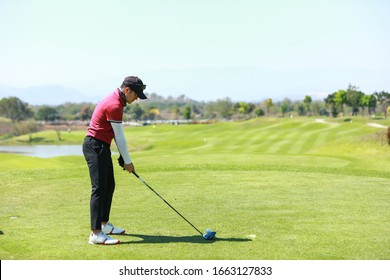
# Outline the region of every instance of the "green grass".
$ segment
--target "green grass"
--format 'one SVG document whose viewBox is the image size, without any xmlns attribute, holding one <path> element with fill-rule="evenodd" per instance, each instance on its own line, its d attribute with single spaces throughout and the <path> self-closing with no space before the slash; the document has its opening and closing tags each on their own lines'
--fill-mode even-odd
<svg viewBox="0 0 390 280">
<path fill-rule="evenodd" d="M 45 159 L 0 153 L 0 189 L 2 197 L 0 201 L 0 259 L 226 259 L 333 259 L 390 260 L 390 175 L 389 146 L 383 142 L 383 130 L 367 126 L 364 119 L 357 120 L 332 124 L 319 123 L 312 119 L 262 119 L 238 123 L 222 123 L 210 125 L 138 127 L 126 128 L 126 135 L 137 172 L 170 203 L 201 230 L 209 227 L 218 231 L 216 240 L 205 240 L 136 178 L 115 167 L 117 185 L 112 210 L 112 221 L 127 229 L 128 234 L 121 237 L 122 246 L 92 246 L 87 244 L 89 229 L 89 203 L 90 189 L 88 173 L 84 159 L 76 156 Z M 72 132 L 70 136 L 63 134 L 63 143 L 81 143 L 84 132 Z M 43 143 L 49 138 L 58 145 L 50 132 L 42 132 L 32 137 L 40 138 Z M 10 139 L 10 144 L 18 139 Z"/>
</svg>

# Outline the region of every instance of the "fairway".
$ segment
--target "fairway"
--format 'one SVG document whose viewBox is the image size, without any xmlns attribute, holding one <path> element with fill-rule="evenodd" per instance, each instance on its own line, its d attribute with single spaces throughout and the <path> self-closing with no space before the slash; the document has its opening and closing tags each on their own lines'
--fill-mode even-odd
<svg viewBox="0 0 390 280">
<path fill-rule="evenodd" d="M 205 240 L 189 225 L 135 177 L 122 171 L 116 164 L 117 155 L 113 155 L 116 178 L 116 191 L 114 196 L 111 219 L 113 223 L 126 229 L 126 234 L 120 237 L 122 244 L 118 246 L 88 246 L 90 182 L 84 158 L 77 156 L 51 158 L 47 159 L 0 153 L 0 232 L 0 259 L 58 259 L 93 260 L 97 259 L 182 260 L 254 260 L 259 259 L 282 260 L 344 260 L 390 260 L 390 149 L 383 137 L 385 128 L 367 126 L 368 119 L 357 119 L 352 122 L 332 119 L 322 122 L 309 118 L 292 119 L 259 119 L 236 123 L 231 122 L 202 125 L 128 127 L 125 133 L 137 172 L 142 178 L 200 230 L 210 228 L 218 231 L 215 240 Z M 84 132 L 75 132 L 69 135 L 63 134 L 64 143 L 82 143 Z M 45 131 L 32 136 L 55 145 L 55 132 Z M 388 120 L 379 120 L 379 125 L 389 125 Z M 11 139 L 6 144 L 10 144 L 18 139 Z"/>
</svg>

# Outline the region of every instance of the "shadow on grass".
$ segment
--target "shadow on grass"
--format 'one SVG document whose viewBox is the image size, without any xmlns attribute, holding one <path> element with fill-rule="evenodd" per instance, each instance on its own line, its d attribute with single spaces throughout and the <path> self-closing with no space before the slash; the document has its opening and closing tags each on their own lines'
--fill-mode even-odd
<svg viewBox="0 0 390 280">
<path fill-rule="evenodd" d="M 233 242 L 247 242 L 252 241 L 252 239 L 242 238 L 220 238 L 216 237 L 211 240 L 205 240 L 202 236 L 198 235 L 190 236 L 168 236 L 154 235 L 132 234 L 124 234 L 121 236 L 126 236 L 138 238 L 142 240 L 126 241 L 121 241 L 121 244 L 153 244 L 176 243 L 191 243 L 206 244 L 213 243 L 218 241 Z"/>
</svg>

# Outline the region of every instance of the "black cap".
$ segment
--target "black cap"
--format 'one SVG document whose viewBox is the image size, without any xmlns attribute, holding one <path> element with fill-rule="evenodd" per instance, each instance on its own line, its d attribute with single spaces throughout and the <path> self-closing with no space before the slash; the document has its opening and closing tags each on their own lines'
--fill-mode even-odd
<svg viewBox="0 0 390 280">
<path fill-rule="evenodd" d="M 140 99 L 147 99 L 147 98 L 143 91 L 146 87 L 146 85 L 144 85 L 141 79 L 140 79 L 136 76 L 129 76 L 125 78 L 122 84 L 122 86 L 128 87 L 133 90 Z"/>
</svg>

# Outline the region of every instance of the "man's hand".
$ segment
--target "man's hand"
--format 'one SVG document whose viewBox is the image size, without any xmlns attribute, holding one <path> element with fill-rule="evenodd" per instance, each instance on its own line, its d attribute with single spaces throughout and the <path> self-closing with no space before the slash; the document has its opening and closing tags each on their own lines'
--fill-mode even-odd
<svg viewBox="0 0 390 280">
<path fill-rule="evenodd" d="M 124 161 L 121 155 L 120 156 L 118 159 L 118 163 L 124 170 Z"/>
<path fill-rule="evenodd" d="M 123 159 L 121 155 L 118 159 L 118 164 L 124 169 L 122 170 L 127 170 L 129 173 L 133 173 L 131 172 L 135 171 L 133 163 L 127 164 L 125 164 Z"/>
<path fill-rule="evenodd" d="M 131 164 L 124 164 L 123 169 L 128 171 L 129 173 L 133 173 L 131 172 L 135 171 L 135 169 L 133 163 L 129 163 Z"/>
</svg>

